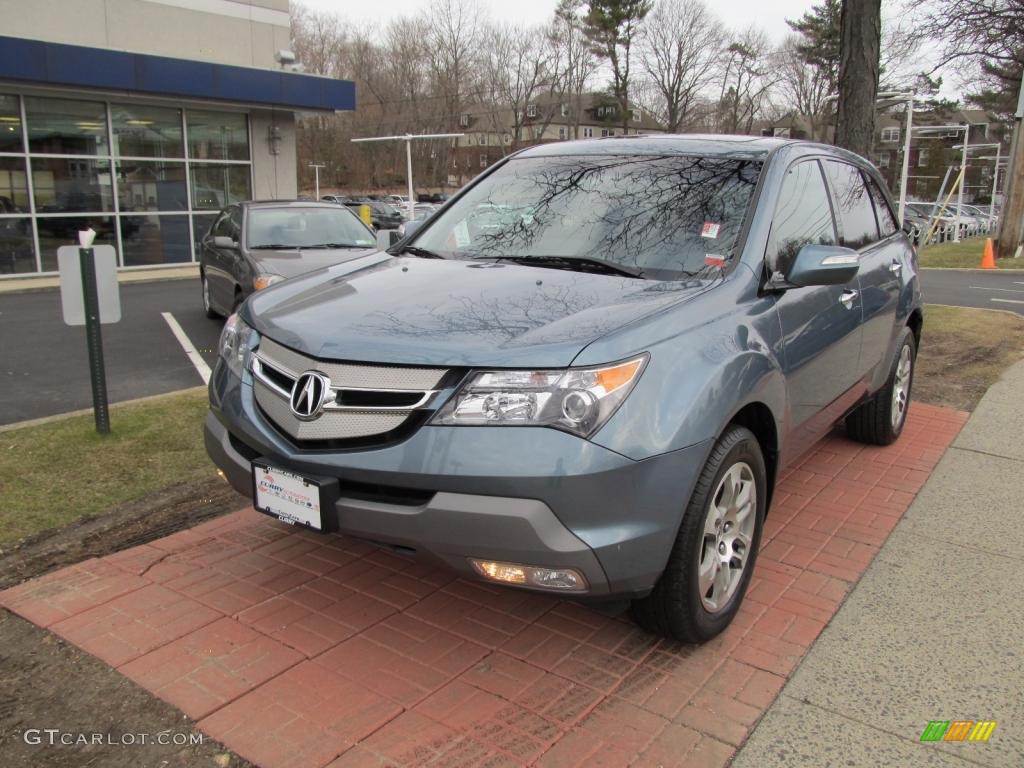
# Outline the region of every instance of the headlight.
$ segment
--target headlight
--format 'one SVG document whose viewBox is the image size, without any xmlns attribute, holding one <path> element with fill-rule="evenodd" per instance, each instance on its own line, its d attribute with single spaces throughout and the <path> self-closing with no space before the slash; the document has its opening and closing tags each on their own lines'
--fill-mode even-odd
<svg viewBox="0 0 1024 768">
<path fill-rule="evenodd" d="M 240 319 L 236 312 L 228 318 L 221 333 L 218 349 L 220 357 L 225 361 L 229 369 L 237 376 L 241 377 L 250 351 L 255 345 L 257 337 L 256 333 Z"/>
<path fill-rule="evenodd" d="M 606 422 L 629 393 L 640 375 L 649 356 L 645 354 L 624 362 L 594 368 L 524 371 L 487 371 L 475 373 L 439 411 L 432 420 L 433 425 L 494 425 L 555 427 L 584 437 L 590 435 Z"/>
<path fill-rule="evenodd" d="M 262 290 L 285 279 L 283 276 L 274 274 L 264 274 L 254 277 L 253 284 L 254 290 Z"/>
</svg>

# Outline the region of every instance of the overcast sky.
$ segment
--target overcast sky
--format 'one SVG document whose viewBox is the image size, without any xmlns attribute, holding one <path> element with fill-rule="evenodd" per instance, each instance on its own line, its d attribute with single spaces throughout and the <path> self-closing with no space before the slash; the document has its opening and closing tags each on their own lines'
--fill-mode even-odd
<svg viewBox="0 0 1024 768">
<path fill-rule="evenodd" d="M 725 2 L 709 3 L 716 14 L 732 27 L 738 29 L 754 24 L 763 29 L 776 41 L 781 40 L 789 30 L 785 22 L 785 18 L 797 18 L 812 7 L 814 0 L 726 0 Z M 358 24 L 383 24 L 392 18 L 416 13 L 427 4 L 424 0 L 379 0 L 375 3 L 364 0 L 291 0 L 313 8 L 332 11 Z M 552 16 L 558 0 L 476 0 L 476 4 L 482 8 L 494 19 L 531 25 L 547 21 Z"/>
</svg>

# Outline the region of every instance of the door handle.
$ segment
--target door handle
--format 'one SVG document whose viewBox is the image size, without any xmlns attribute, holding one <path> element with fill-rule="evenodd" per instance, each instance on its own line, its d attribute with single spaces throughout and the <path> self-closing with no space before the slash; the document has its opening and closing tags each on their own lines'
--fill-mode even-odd
<svg viewBox="0 0 1024 768">
<path fill-rule="evenodd" d="M 889 271 L 895 275 L 899 275 L 902 270 L 902 264 L 898 260 L 894 259 L 889 267 Z"/>
<path fill-rule="evenodd" d="M 859 294 L 858 290 L 848 289 L 843 291 L 840 297 L 840 302 L 848 309 L 852 309 L 853 302 Z"/>
</svg>

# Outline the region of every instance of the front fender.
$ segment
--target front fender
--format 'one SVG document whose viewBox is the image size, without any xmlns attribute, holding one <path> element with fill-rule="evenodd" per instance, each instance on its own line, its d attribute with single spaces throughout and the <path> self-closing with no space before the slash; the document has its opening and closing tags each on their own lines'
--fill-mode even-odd
<svg viewBox="0 0 1024 768">
<path fill-rule="evenodd" d="M 782 344 L 774 301 L 770 296 L 752 301 L 746 313 L 726 312 L 710 322 L 667 338 L 648 348 L 651 359 L 635 389 L 608 423 L 592 438 L 594 442 L 636 460 L 683 448 L 717 437 L 740 409 L 753 402 L 763 402 L 772 412 L 778 436 L 783 434 L 783 420 L 786 409 L 786 386 L 780 363 Z M 681 307 L 680 312 L 699 311 L 701 302 L 697 301 L 688 307 Z M 683 318 L 676 316 L 664 321 L 681 323 Z"/>
</svg>

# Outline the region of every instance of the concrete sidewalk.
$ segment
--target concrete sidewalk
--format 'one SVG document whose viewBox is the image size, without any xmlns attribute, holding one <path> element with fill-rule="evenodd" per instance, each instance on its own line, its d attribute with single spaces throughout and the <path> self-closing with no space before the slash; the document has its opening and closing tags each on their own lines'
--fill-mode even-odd
<svg viewBox="0 0 1024 768">
<path fill-rule="evenodd" d="M 934 766 L 1024 766 L 1024 501 L 1024 361 L 1013 367 L 991 388 L 847 600 L 735 758 L 733 768 L 911 765 Z M 997 721 L 989 742 L 920 742 L 921 734 L 930 721 Z"/>
</svg>

